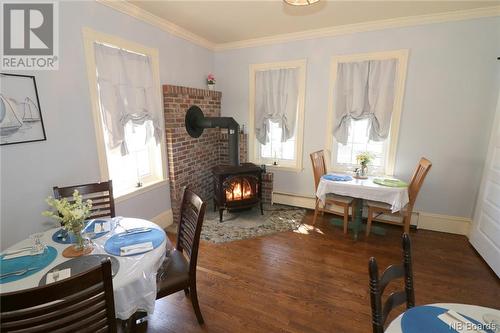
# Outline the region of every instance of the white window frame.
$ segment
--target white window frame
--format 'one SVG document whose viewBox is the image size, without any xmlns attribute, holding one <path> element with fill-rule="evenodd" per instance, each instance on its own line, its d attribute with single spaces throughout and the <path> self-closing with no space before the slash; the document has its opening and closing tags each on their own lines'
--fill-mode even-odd
<svg viewBox="0 0 500 333">
<path fill-rule="evenodd" d="M 107 181 L 109 178 L 109 171 L 104 134 L 99 98 L 94 46 L 95 42 L 115 46 L 130 51 L 149 56 L 152 64 L 153 78 L 154 85 L 157 87 L 157 96 L 156 100 L 158 109 L 161 113 L 161 119 L 163 122 L 159 61 L 159 52 L 156 48 L 151 48 L 129 41 L 122 38 L 95 31 L 85 26 L 82 30 L 89 86 L 97 149 L 101 181 Z M 163 131 L 162 132 L 160 144 L 161 162 L 161 178 L 155 177 L 154 180 L 144 181 L 142 187 L 137 187 L 131 188 L 124 192 L 115 194 L 116 202 L 120 202 L 129 198 L 154 189 L 163 185 L 167 182 L 166 157 L 166 148 Z M 163 123 L 161 125 L 163 130 Z"/>
<path fill-rule="evenodd" d="M 249 108 L 248 131 L 249 153 L 249 160 L 254 163 L 259 165 L 264 164 L 272 169 L 288 170 L 297 172 L 302 171 L 303 165 L 303 142 L 304 120 L 305 97 L 306 81 L 306 68 L 307 62 L 305 58 L 300 60 L 255 64 L 249 65 Z M 260 148 L 255 135 L 255 80 L 256 72 L 279 69 L 286 69 L 288 68 L 298 68 L 299 72 L 298 81 L 299 79 L 298 89 L 298 112 L 296 125 L 295 158 L 294 162 L 287 161 L 280 164 L 278 159 L 278 165 L 274 165 L 267 159 L 261 159 L 260 154 Z"/>
<path fill-rule="evenodd" d="M 349 172 L 353 171 L 353 165 L 350 163 L 336 163 L 336 158 L 338 151 L 338 144 L 333 142 L 330 143 L 331 149 L 331 164 L 335 166 L 333 171 L 344 172 L 349 171 Z M 390 134 L 387 139 L 382 143 L 385 154 L 385 158 L 384 165 L 380 167 L 376 167 L 370 164 L 369 171 L 369 175 L 386 175 L 386 166 L 389 146 L 391 141 Z M 334 138 L 332 135 L 332 140 L 334 140 Z M 354 167 L 359 167 L 358 165 Z M 352 121 L 351 124 L 352 126 Z"/>
<path fill-rule="evenodd" d="M 396 156 L 399 134 L 400 123 L 404 96 L 405 88 L 409 49 L 401 49 L 381 52 L 354 54 L 337 56 L 332 57 L 330 72 L 329 101 L 328 106 L 328 115 L 327 132 L 325 146 L 325 150 L 332 153 L 328 159 L 329 169 L 334 171 L 341 172 L 349 171 L 344 167 L 335 164 L 337 142 L 333 135 L 333 123 L 335 113 L 334 104 L 334 92 L 337 76 L 338 63 L 345 63 L 375 60 L 381 60 L 394 59 L 398 60 L 398 64 L 395 79 L 395 92 L 394 103 L 388 140 L 390 140 L 387 149 L 384 174 L 391 176 L 394 174 Z"/>
</svg>

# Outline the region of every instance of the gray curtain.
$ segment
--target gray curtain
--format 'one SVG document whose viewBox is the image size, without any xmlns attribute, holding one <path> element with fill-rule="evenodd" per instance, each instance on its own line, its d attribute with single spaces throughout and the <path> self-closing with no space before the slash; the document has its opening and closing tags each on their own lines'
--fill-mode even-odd
<svg viewBox="0 0 500 333">
<path fill-rule="evenodd" d="M 277 123 L 282 130 L 282 135 L 281 142 L 284 142 L 293 137 L 295 129 L 298 106 L 298 82 L 299 68 L 288 68 L 286 69 L 281 69 L 261 71 L 256 72 L 255 89 L 255 113 L 254 117 L 256 139 L 262 144 L 269 143 L 269 121 Z"/>
<path fill-rule="evenodd" d="M 108 145 L 110 149 L 120 147 L 123 156 L 129 153 L 125 137 L 125 126 L 129 121 L 134 126 L 143 125 L 146 121 L 150 120 L 154 126 L 147 126 L 146 142 L 153 137 L 159 144 L 162 137 L 161 116 L 161 111 L 155 100 L 157 93 L 154 86 L 151 59 L 147 56 L 100 44 L 95 42 L 95 57 L 97 69 L 97 77 L 102 116 L 108 139 Z"/>
<path fill-rule="evenodd" d="M 337 70 L 337 79 L 334 94 L 334 107 L 335 111 L 334 128 L 333 134 L 339 143 L 346 144 L 348 139 L 350 123 L 353 120 L 369 119 L 369 138 L 374 141 L 381 141 L 388 138 L 394 101 L 395 76 L 397 67 L 397 59 L 390 59 L 388 60 L 377 60 L 347 63 L 339 63 Z"/>
</svg>

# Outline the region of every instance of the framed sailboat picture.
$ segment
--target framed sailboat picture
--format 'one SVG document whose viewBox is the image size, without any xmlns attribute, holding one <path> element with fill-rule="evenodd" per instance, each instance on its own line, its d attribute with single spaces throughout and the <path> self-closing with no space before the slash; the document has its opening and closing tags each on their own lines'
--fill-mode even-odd
<svg viewBox="0 0 500 333">
<path fill-rule="evenodd" d="M 39 101 L 36 83 L 34 76 L 0 73 L 0 145 L 5 145 L 46 140 L 46 136 Z"/>
</svg>

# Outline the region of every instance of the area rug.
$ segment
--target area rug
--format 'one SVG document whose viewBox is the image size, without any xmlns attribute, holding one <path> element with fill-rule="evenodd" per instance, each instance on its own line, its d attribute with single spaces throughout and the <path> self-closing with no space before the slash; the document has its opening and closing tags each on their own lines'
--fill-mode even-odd
<svg viewBox="0 0 500 333">
<path fill-rule="evenodd" d="M 261 215 L 260 211 L 257 207 L 247 210 L 231 212 L 224 211 L 223 222 L 219 222 L 219 211 L 214 212 L 212 207 L 207 207 L 201 235 L 201 239 L 207 241 L 214 243 L 223 243 L 238 240 L 258 237 L 284 231 L 289 231 L 298 229 L 306 212 L 305 209 L 282 205 L 275 204 L 273 205 L 264 205 L 264 215 Z M 168 232 L 177 232 L 177 223 L 167 228 Z"/>
</svg>

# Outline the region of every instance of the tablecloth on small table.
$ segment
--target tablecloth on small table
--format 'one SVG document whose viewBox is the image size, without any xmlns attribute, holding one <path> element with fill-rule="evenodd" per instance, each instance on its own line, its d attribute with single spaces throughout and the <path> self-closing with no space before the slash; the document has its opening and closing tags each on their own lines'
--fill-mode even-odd
<svg viewBox="0 0 500 333">
<path fill-rule="evenodd" d="M 395 212 L 399 211 L 407 205 L 409 201 L 408 190 L 406 187 L 389 187 L 373 183 L 373 178 L 369 177 L 368 179 L 354 179 L 350 181 L 332 181 L 322 178 L 317 188 L 316 195 L 324 205 L 326 196 L 329 193 L 356 198 L 375 201 L 383 202 L 391 205 L 392 212 Z"/>
</svg>

